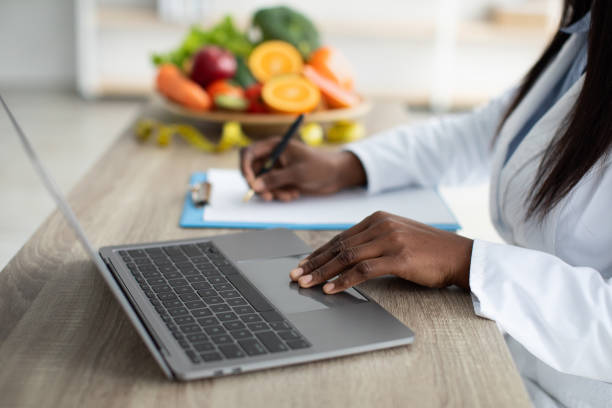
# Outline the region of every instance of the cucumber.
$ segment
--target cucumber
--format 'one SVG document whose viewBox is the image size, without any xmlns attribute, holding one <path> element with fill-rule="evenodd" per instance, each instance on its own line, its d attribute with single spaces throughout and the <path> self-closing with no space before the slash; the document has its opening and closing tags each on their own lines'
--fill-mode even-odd
<svg viewBox="0 0 612 408">
<path fill-rule="evenodd" d="M 217 108 L 226 110 L 235 111 L 244 111 L 248 108 L 249 104 L 247 99 L 239 96 L 231 95 L 227 95 L 219 94 L 214 97 L 214 104 Z"/>
<path fill-rule="evenodd" d="M 246 89 L 253 84 L 257 82 L 252 74 L 245 61 L 243 57 L 237 55 L 236 60 L 237 64 L 237 68 L 234 76 L 232 79 L 238 83 L 242 88 Z"/>
</svg>

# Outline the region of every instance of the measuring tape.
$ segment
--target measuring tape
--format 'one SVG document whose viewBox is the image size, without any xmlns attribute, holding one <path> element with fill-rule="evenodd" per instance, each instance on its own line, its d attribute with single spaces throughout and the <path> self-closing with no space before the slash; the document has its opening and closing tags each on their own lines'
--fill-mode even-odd
<svg viewBox="0 0 612 408">
<path fill-rule="evenodd" d="M 137 122 L 135 130 L 135 134 L 138 140 L 145 142 L 155 136 L 156 141 L 159 146 L 168 146 L 171 142 L 174 135 L 178 136 L 185 140 L 188 144 L 198 149 L 208 153 L 218 153 L 223 152 L 235 147 L 241 147 L 249 145 L 251 141 L 243 132 L 239 122 L 227 122 L 223 125 L 221 139 L 216 143 L 212 142 L 201 132 L 196 128 L 190 125 L 182 124 L 166 124 L 154 119 L 143 119 Z"/>
</svg>

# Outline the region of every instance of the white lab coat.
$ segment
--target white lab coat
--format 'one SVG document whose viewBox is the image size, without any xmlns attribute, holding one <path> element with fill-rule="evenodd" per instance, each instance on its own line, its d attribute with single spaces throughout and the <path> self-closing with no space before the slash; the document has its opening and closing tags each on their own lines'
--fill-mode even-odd
<svg viewBox="0 0 612 408">
<path fill-rule="evenodd" d="M 398 127 L 348 147 L 364 164 L 370 193 L 410 185 L 430 186 L 461 183 L 490 175 L 490 210 L 493 223 L 507 244 L 497 244 L 475 240 L 471 259 L 470 284 L 477 315 L 496 320 L 508 335 L 508 344 L 534 403 L 538 406 L 612 406 L 612 177 L 611 160 L 599 162 L 541 223 L 525 219 L 525 199 L 532 186 L 543 150 L 549 143 L 575 103 L 584 81 L 584 76 L 536 123 L 505 166 L 503 165 L 508 145 L 529 116 L 571 64 L 579 48 L 573 35 L 505 124 L 493 148 L 492 143 L 499 123 L 515 91 L 511 91 L 469 114 L 450 116 L 413 126 Z"/>
</svg>

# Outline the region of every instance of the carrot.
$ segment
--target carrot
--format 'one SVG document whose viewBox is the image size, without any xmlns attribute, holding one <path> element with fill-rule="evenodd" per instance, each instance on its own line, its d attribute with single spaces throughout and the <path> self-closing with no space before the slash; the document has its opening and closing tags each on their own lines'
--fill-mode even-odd
<svg viewBox="0 0 612 408">
<path fill-rule="evenodd" d="M 201 111 L 208 111 L 211 107 L 211 100 L 206 91 L 193 81 L 185 77 L 175 65 L 167 63 L 160 66 L 156 79 L 157 89 L 168 98 L 190 109 Z"/>
<path fill-rule="evenodd" d="M 359 96 L 353 92 L 343 89 L 340 85 L 318 73 L 316 69 L 306 63 L 303 69 L 303 74 L 306 78 L 317 86 L 320 90 L 330 107 L 335 108 L 346 108 L 358 105 L 360 102 Z"/>
</svg>

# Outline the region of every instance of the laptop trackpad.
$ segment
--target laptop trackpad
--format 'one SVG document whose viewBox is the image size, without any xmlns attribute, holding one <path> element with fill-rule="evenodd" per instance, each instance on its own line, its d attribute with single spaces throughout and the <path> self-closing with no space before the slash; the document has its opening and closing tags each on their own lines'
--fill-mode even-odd
<svg viewBox="0 0 612 408">
<path fill-rule="evenodd" d="M 289 273 L 296 266 L 299 259 L 294 257 L 287 257 L 262 260 L 241 261 L 237 263 L 244 274 L 282 313 L 298 313 L 342 306 L 369 301 L 354 289 L 333 295 L 327 295 L 322 292 L 321 286 L 307 289 L 300 288 L 296 283 L 290 280 Z"/>
</svg>

